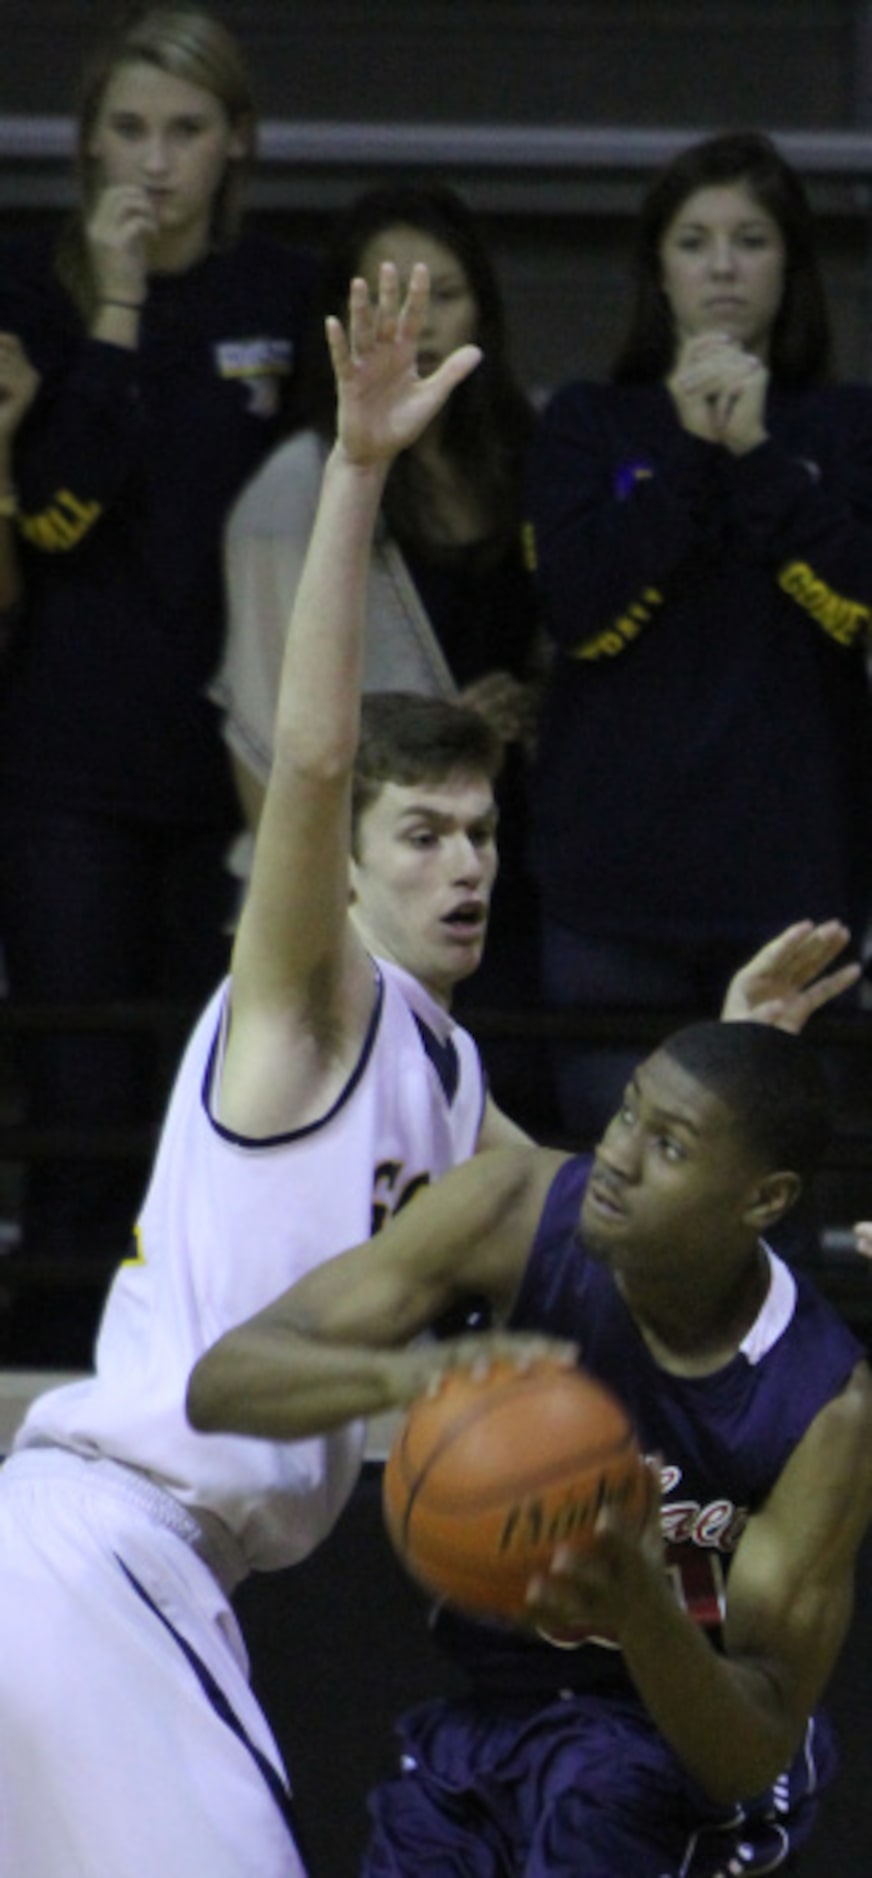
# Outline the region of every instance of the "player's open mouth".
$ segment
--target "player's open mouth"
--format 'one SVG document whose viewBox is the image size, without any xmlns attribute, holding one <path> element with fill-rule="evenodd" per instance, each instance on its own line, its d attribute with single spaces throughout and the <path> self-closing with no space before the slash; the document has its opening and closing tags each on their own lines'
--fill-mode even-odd
<svg viewBox="0 0 872 1878">
<path fill-rule="evenodd" d="M 468 903 L 458 907 L 444 917 L 443 923 L 456 928 L 463 928 L 473 931 L 479 931 L 485 923 L 485 912 L 480 903 Z"/>
<path fill-rule="evenodd" d="M 586 1198 L 588 1205 L 602 1217 L 614 1219 L 625 1219 L 626 1211 L 615 1191 L 607 1184 L 598 1179 L 589 1181 Z"/>
</svg>

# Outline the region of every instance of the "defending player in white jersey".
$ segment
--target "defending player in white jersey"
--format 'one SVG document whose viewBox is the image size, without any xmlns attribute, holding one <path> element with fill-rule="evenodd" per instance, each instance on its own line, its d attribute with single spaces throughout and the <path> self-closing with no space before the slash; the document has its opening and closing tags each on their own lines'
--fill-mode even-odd
<svg viewBox="0 0 872 1878">
<path fill-rule="evenodd" d="M 95 1376 L 40 1397 L 28 1414 L 0 1480 L 0 1869 L 46 1878 L 74 1869 L 117 1877 L 287 1878 L 302 1871 L 279 1753 L 248 1685 L 244 1648 L 226 1595 L 246 1570 L 283 1565 L 307 1552 L 331 1526 L 357 1474 L 362 1431 L 290 1446 L 196 1436 L 183 1414 L 188 1373 L 202 1350 L 327 1254 L 369 1233 L 374 1218 L 486 1142 L 520 1135 L 489 1107 L 476 1047 L 447 1015 L 452 984 L 475 968 L 482 950 L 496 862 L 493 780 L 500 755 L 482 719 L 455 706 L 411 700 L 399 723 L 375 719 L 366 740 L 349 892 L 353 768 L 359 733 L 363 597 L 370 542 L 388 467 L 479 359 L 467 346 L 422 380 L 414 360 L 429 284 L 419 268 L 401 309 L 394 270 L 385 268 L 377 307 L 361 282 L 352 288 L 348 339 L 335 321 L 329 333 L 339 392 L 338 434 L 290 632 L 278 712 L 277 753 L 230 975 L 195 1029 L 178 1078 L 137 1232 L 138 1251 L 114 1279 L 98 1338 Z"/>
</svg>

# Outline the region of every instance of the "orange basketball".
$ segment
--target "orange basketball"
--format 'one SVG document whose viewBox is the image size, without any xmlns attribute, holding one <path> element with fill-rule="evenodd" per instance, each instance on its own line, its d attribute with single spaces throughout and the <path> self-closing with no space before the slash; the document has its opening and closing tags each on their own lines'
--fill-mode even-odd
<svg viewBox="0 0 872 1878">
<path fill-rule="evenodd" d="M 507 1360 L 496 1361 L 482 1377 L 460 1369 L 448 1373 L 433 1396 L 420 1397 L 411 1407 L 390 1450 L 383 1476 L 383 1508 L 388 1533 L 400 1560 L 424 1588 L 465 1611 L 511 1621 L 524 1614 L 530 1576 L 548 1566 L 557 1545 L 566 1542 L 583 1549 L 590 1543 L 597 1515 L 604 1505 L 619 1505 L 642 1525 L 650 1505 L 651 1485 L 627 1412 L 606 1388 L 582 1370 L 543 1359 L 522 1371 Z"/>
</svg>

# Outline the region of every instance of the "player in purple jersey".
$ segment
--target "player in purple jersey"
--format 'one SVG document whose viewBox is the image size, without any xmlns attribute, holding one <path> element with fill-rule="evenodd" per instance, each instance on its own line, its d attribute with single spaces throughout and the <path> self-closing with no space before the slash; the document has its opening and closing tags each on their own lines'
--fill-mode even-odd
<svg viewBox="0 0 872 1878">
<path fill-rule="evenodd" d="M 612 1384 L 626 1399 L 661 1483 L 661 1514 L 638 1536 L 613 1508 L 601 1514 L 592 1554 L 557 1547 L 548 1573 L 530 1584 L 530 1625 L 514 1630 L 442 1617 L 439 1628 L 469 1673 L 468 1695 L 426 1704 L 402 1722 L 403 1774 L 376 1790 L 366 1873 L 408 1878 L 462 1871 L 474 1878 L 628 1878 L 720 1878 L 787 1867 L 812 1826 L 818 1792 L 834 1767 L 832 1743 L 818 1705 L 850 1624 L 855 1556 L 872 1512 L 872 1381 L 860 1345 L 806 1278 L 792 1274 L 767 1244 L 767 1234 L 795 1201 L 827 1142 L 830 1106 L 821 1068 L 804 1043 L 762 1023 L 707 1024 L 677 1032 L 639 1066 L 591 1161 L 540 1149 L 509 1149 L 454 1170 L 368 1244 L 330 1261 L 203 1358 L 190 1384 L 189 1411 L 197 1426 L 288 1439 L 342 1423 L 348 1415 L 406 1404 L 450 1365 L 513 1349 L 521 1360 L 547 1339 Z M 488 1297 L 500 1329 L 444 1347 L 412 1338 L 469 1291 Z"/>
</svg>

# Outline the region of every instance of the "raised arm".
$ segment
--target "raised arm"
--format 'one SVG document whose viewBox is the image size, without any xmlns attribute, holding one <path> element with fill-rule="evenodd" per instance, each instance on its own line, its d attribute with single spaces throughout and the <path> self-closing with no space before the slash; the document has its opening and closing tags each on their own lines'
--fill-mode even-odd
<svg viewBox="0 0 872 1878">
<path fill-rule="evenodd" d="M 457 1347 L 431 1343 L 403 1347 L 461 1295 L 488 1295 L 498 1312 L 505 1313 L 515 1293 L 547 1189 L 564 1156 L 548 1150 L 511 1148 L 463 1163 L 399 1211 L 374 1238 L 318 1266 L 259 1315 L 225 1335 L 196 1365 L 189 1383 L 188 1414 L 195 1427 L 208 1431 L 229 1431 L 281 1440 L 292 1439 L 406 1404 L 457 1357 Z M 515 1338 L 509 1347 L 542 1347 L 542 1339 Z"/>
<path fill-rule="evenodd" d="M 232 1024 L 221 1098 L 222 1117 L 229 1125 L 258 1130 L 290 1126 L 326 1055 L 339 1062 L 355 1052 L 368 1019 L 372 996 L 371 970 L 348 918 L 351 777 L 359 730 L 366 577 L 373 533 L 387 470 L 395 455 L 412 443 L 457 385 L 479 362 L 478 348 L 463 346 L 430 377 L 418 378 L 415 354 L 429 289 L 426 268 L 414 268 L 406 301 L 400 308 L 395 269 L 383 267 L 377 304 L 372 304 L 364 281 L 352 283 L 348 335 L 337 320 L 327 321 L 327 333 L 337 386 L 338 435 L 326 464 L 320 501 L 293 609 L 284 656 L 277 709 L 274 760 L 259 826 L 251 885 L 238 931 L 232 962 Z"/>
<path fill-rule="evenodd" d="M 804 920 L 788 927 L 758 951 L 731 979 L 721 1011 L 722 1020 L 766 1023 L 798 1035 L 812 1014 L 858 982 L 862 968 L 856 960 L 831 969 L 850 941 L 850 931 L 838 920 L 817 924 Z"/>
<path fill-rule="evenodd" d="M 872 1514 L 872 1379 L 863 1363 L 840 1396 L 821 1411 L 794 1452 L 762 1510 L 752 1518 L 736 1552 L 728 1582 L 723 1654 L 716 1650 L 675 1599 L 663 1572 L 634 1538 L 606 1520 L 597 1554 L 588 1561 L 560 1559 L 562 1570 L 539 1591 L 538 1610 L 551 1625 L 585 1623 L 618 1636 L 628 1668 L 653 1719 L 691 1773 L 715 1799 L 726 1803 L 760 1792 L 777 1778 L 801 1745 L 807 1722 L 822 1694 L 847 1633 L 851 1617 L 856 1554 Z"/>
</svg>

